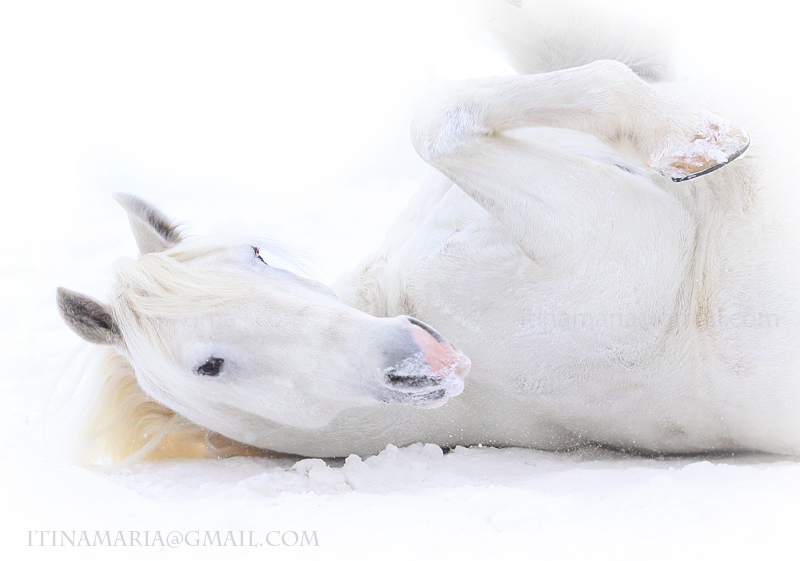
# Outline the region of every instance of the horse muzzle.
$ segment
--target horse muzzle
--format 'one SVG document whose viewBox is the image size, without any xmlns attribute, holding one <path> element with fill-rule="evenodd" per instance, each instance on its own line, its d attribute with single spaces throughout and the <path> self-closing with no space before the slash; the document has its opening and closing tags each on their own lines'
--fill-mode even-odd
<svg viewBox="0 0 800 561">
<path fill-rule="evenodd" d="M 403 341 L 402 352 L 388 353 L 389 363 L 383 370 L 381 382 L 383 387 L 380 396 L 381 401 L 388 403 L 406 404 L 424 408 L 435 408 L 444 405 L 449 398 L 461 394 L 464 388 L 464 378 L 470 369 L 471 361 L 453 345 L 432 328 L 416 319 L 408 316 L 401 316 L 393 321 L 399 321 Z"/>
</svg>

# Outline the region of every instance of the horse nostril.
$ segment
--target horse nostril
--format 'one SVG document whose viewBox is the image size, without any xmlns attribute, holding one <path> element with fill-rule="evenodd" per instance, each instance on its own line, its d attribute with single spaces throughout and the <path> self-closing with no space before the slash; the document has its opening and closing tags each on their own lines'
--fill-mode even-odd
<svg viewBox="0 0 800 561">
<path fill-rule="evenodd" d="M 441 377 L 433 377 L 422 374 L 402 374 L 395 368 L 387 368 L 385 371 L 385 380 L 387 384 L 398 389 L 412 389 L 423 388 L 437 385 L 441 381 Z"/>
</svg>

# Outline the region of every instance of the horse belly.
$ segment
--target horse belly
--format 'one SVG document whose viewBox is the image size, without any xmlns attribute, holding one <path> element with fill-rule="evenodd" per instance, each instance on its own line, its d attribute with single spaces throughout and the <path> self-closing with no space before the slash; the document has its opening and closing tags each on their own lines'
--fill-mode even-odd
<svg viewBox="0 0 800 561">
<path fill-rule="evenodd" d="M 782 400 L 793 403 L 795 372 L 760 379 L 762 368 L 754 368 L 748 381 L 732 370 L 730 364 L 704 349 L 694 332 L 685 330 L 667 335 L 638 325 L 634 312 L 609 312 L 617 308 L 580 308 L 581 294 L 591 289 L 567 282 L 531 260 L 492 217 L 454 186 L 403 248 L 395 313 L 408 313 L 434 326 L 472 359 L 473 367 L 463 395 L 458 398 L 465 444 L 478 442 L 563 449 L 581 442 L 597 442 L 623 448 L 669 453 L 745 449 L 800 452 L 794 416 L 788 416 Z M 759 379 L 770 388 L 766 392 L 757 390 Z M 780 415 L 769 413 L 780 404 Z"/>
</svg>

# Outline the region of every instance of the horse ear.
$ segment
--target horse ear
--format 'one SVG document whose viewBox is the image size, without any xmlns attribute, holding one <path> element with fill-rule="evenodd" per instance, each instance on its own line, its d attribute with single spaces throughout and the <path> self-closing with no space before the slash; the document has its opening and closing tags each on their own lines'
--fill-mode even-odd
<svg viewBox="0 0 800 561">
<path fill-rule="evenodd" d="M 84 339 L 92 343 L 111 345 L 121 343 L 122 337 L 120 330 L 106 306 L 87 296 L 59 287 L 57 291 L 57 301 L 60 314 L 70 328 Z"/>
<path fill-rule="evenodd" d="M 163 251 L 172 247 L 182 240 L 176 226 L 162 213 L 151 204 L 133 195 L 121 193 L 114 193 L 113 197 L 127 212 L 132 231 L 141 254 Z"/>
</svg>

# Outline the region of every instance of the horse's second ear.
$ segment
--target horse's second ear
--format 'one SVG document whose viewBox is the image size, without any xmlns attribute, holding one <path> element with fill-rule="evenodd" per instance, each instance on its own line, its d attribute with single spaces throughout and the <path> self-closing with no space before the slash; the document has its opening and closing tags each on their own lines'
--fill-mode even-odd
<svg viewBox="0 0 800 561">
<path fill-rule="evenodd" d="M 110 345 L 121 343 L 122 339 L 121 333 L 111 314 L 104 305 L 87 296 L 62 288 L 57 289 L 57 301 L 60 314 L 71 329 L 84 339 L 92 343 Z"/>
<path fill-rule="evenodd" d="M 114 193 L 113 197 L 127 212 L 133 233 L 141 254 L 164 251 L 180 242 L 181 238 L 176 226 L 162 213 L 151 204 L 133 195 L 121 193 Z"/>
</svg>

